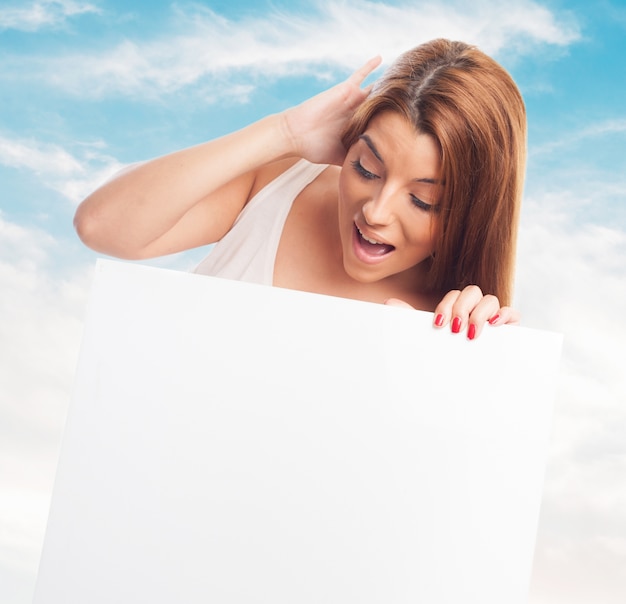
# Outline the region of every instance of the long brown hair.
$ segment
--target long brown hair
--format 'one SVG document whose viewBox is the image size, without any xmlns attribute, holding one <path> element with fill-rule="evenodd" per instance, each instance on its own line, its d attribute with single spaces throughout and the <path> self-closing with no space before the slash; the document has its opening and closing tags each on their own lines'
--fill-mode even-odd
<svg viewBox="0 0 626 604">
<path fill-rule="evenodd" d="M 483 292 L 496 295 L 503 306 L 511 303 L 517 233 L 526 159 L 526 114 L 521 94 L 509 74 L 496 62 L 473 46 L 464 43 L 438 39 L 419 46 L 401 55 L 376 84 L 368 99 L 357 109 L 342 139 L 348 149 L 364 131 L 372 118 L 383 111 L 395 111 L 407 118 L 417 131 L 433 136 L 440 147 L 443 183 L 435 229 L 435 250 L 429 262 L 427 289 L 441 293 L 475 283 Z"/>
</svg>

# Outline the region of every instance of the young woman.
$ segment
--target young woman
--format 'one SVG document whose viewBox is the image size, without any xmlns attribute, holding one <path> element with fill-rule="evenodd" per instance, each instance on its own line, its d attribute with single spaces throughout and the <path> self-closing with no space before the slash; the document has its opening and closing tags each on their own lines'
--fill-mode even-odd
<svg viewBox="0 0 626 604">
<path fill-rule="evenodd" d="M 344 82 L 295 107 L 263 119 L 233 134 L 129 168 L 89 196 L 76 211 L 75 224 L 81 240 L 97 251 L 128 259 L 148 258 L 218 242 L 195 272 L 368 301 L 399 304 L 434 312 L 434 325 L 476 338 L 487 321 L 494 325 L 519 322 L 518 312 L 510 308 L 516 234 L 525 162 L 526 118 L 522 98 L 510 76 L 498 64 L 471 45 L 436 39 L 403 54 L 374 86 L 361 90 L 361 83 L 381 61 L 373 58 Z"/>
</svg>

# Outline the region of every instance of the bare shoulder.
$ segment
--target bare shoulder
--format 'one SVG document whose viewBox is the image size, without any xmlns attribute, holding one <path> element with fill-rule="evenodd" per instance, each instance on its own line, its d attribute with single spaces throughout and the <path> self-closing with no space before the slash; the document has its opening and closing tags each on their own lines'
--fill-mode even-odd
<svg viewBox="0 0 626 604">
<path fill-rule="evenodd" d="M 277 178 L 298 162 L 301 159 L 297 157 L 291 157 L 266 164 L 256 170 L 253 184 L 251 188 L 248 201 L 271 182 Z M 326 169 L 319 174 L 310 184 L 308 188 L 322 188 L 329 187 L 332 189 L 336 188 L 340 167 L 329 165 Z"/>
<path fill-rule="evenodd" d="M 295 157 L 296 158 L 289 158 L 268 163 L 258 169 L 256 172 L 254 180 L 248 199 L 249 200 L 255 196 L 260 191 L 271 182 L 299 161 L 299 158 Z"/>
</svg>

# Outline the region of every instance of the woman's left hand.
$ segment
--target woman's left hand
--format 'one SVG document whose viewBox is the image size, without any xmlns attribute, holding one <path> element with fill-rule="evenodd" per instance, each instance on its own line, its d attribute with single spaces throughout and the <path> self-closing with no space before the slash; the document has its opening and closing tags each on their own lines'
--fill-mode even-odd
<svg viewBox="0 0 626 604">
<path fill-rule="evenodd" d="M 510 307 L 501 307 L 497 297 L 489 294 L 485 295 L 478 286 L 470 285 L 461 290 L 453 290 L 447 293 L 437 306 L 434 312 L 434 327 L 443 328 L 449 325 L 453 333 L 461 333 L 467 330 L 467 337 L 471 340 L 479 336 L 486 322 L 491 325 L 520 324 L 520 312 Z M 386 300 L 386 304 L 401 306 L 411 306 L 406 303 L 396 299 Z"/>
</svg>

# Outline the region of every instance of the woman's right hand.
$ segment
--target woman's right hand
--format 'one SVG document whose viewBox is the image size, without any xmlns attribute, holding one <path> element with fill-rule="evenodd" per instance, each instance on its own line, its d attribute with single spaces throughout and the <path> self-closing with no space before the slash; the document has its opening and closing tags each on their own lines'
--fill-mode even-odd
<svg viewBox="0 0 626 604">
<path fill-rule="evenodd" d="M 90 247 L 100 252 L 119 257 L 137 259 L 168 254 L 218 241 L 227 233 L 250 197 L 260 168 L 272 162 L 289 157 L 303 157 L 314 163 L 343 163 L 345 152 L 341 140 L 342 131 L 355 110 L 369 94 L 369 88 L 359 88 L 368 74 L 380 64 L 380 58 L 373 58 L 342 83 L 285 112 L 270 116 L 228 135 L 145 162 L 116 176 L 95 191 L 80 204 L 75 216 L 75 225 L 81 239 Z"/>
<path fill-rule="evenodd" d="M 294 155 L 304 158 L 313 163 L 342 165 L 346 152 L 341 141 L 343 131 L 354 112 L 370 93 L 371 86 L 362 89 L 361 85 L 367 76 L 380 65 L 382 59 L 378 56 L 371 59 L 343 82 L 309 99 L 301 104 L 284 111 L 281 116 L 286 135 L 290 142 Z"/>
</svg>

